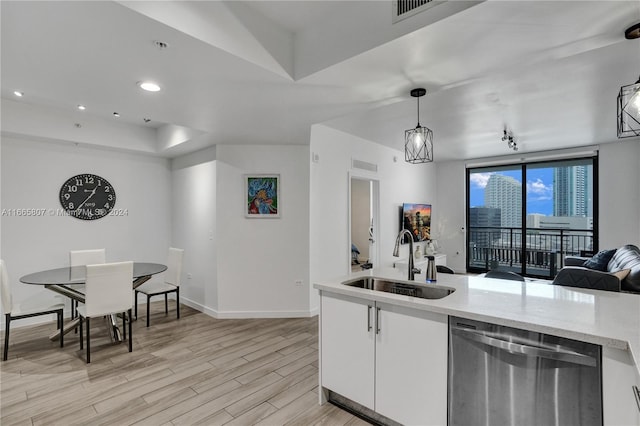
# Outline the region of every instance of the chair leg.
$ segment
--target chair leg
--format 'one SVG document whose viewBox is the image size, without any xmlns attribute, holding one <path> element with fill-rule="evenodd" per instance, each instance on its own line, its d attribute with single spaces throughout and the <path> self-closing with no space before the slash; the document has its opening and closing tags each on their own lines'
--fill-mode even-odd
<svg viewBox="0 0 640 426">
<path fill-rule="evenodd" d="M 65 311 L 61 310 L 58 313 L 59 331 L 60 335 L 59 337 L 60 343 L 60 347 L 63 348 L 64 346 L 64 331 L 63 333 L 64 326 L 63 315 L 64 317 L 64 312 Z"/>
<path fill-rule="evenodd" d="M 177 319 L 180 319 L 180 291 L 179 287 L 177 287 L 176 292 L 176 303 Z"/>
<path fill-rule="evenodd" d="M 5 314 L 5 340 L 4 344 L 3 361 L 6 361 L 8 357 L 9 335 L 10 333 L 10 324 L 11 318 L 10 314 Z"/>
<path fill-rule="evenodd" d="M 83 348 L 83 318 L 81 317 L 79 317 L 79 323 L 80 347 L 81 351 Z"/>
<path fill-rule="evenodd" d="M 78 313 L 77 311 L 78 305 L 78 301 L 73 299 L 71 299 L 71 318 L 74 319 L 78 317 Z M 77 335 L 78 332 L 78 330 L 77 326 L 74 330 L 74 331 Z"/>
<path fill-rule="evenodd" d="M 88 316 L 86 319 L 86 338 L 87 342 L 86 347 L 86 360 L 87 364 L 90 363 L 90 319 Z"/>
<path fill-rule="evenodd" d="M 165 315 L 169 314 L 168 313 L 168 293 L 166 293 L 164 294 L 165 302 Z"/>
<path fill-rule="evenodd" d="M 149 327 L 150 322 L 149 317 L 150 319 L 150 295 L 147 295 L 147 299 L 146 312 L 147 310 L 146 319 L 146 327 Z"/>
<path fill-rule="evenodd" d="M 133 347 L 132 330 L 131 311 L 131 309 L 128 310 L 128 314 L 129 322 L 128 320 L 129 336 L 129 352 L 132 352 Z"/>
<path fill-rule="evenodd" d="M 135 318 L 137 321 L 138 317 L 138 291 L 134 291 L 135 310 Z"/>
<path fill-rule="evenodd" d="M 127 330 L 126 325 L 127 319 L 125 314 L 123 312 L 122 315 L 122 320 L 123 334 L 123 338 L 126 339 L 127 339 Z M 131 318 L 128 319 L 131 320 Z"/>
</svg>

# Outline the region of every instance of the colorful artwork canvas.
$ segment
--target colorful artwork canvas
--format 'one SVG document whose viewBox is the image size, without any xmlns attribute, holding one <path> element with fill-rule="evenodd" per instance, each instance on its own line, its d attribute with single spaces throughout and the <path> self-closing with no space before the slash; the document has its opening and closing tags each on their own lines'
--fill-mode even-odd
<svg viewBox="0 0 640 426">
<path fill-rule="evenodd" d="M 245 216 L 249 218 L 276 218 L 280 217 L 280 175 L 245 175 Z"/>
<path fill-rule="evenodd" d="M 414 242 L 431 240 L 431 204 L 424 204 L 404 203 L 402 210 L 402 220 L 401 227 L 410 231 L 414 237 Z"/>
</svg>

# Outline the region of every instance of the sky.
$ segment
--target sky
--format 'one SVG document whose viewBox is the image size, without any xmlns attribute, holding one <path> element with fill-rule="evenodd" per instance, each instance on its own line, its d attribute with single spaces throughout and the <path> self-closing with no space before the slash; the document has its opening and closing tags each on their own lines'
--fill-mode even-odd
<svg viewBox="0 0 640 426">
<path fill-rule="evenodd" d="M 527 214 L 539 213 L 545 215 L 553 215 L 553 168 L 527 168 Z M 474 207 L 484 206 L 484 191 L 491 173 L 471 173 L 470 196 L 470 205 Z M 520 170 L 515 171 L 502 171 L 498 173 L 512 177 L 522 183 L 522 178 Z"/>
</svg>

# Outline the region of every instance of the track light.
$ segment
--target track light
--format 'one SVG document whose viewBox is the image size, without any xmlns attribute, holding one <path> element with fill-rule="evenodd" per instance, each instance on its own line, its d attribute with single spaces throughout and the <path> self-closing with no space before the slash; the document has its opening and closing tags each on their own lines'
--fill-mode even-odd
<svg viewBox="0 0 640 426">
<path fill-rule="evenodd" d="M 506 141 L 509 148 L 515 151 L 518 151 L 518 147 L 512 132 L 510 131 L 509 131 L 505 128 L 503 131 L 503 135 L 501 139 L 502 141 Z"/>
</svg>

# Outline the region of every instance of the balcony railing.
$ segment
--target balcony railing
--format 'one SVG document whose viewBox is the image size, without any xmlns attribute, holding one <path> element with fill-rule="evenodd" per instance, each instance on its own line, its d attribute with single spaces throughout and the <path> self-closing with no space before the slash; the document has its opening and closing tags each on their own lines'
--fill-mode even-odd
<svg viewBox="0 0 640 426">
<path fill-rule="evenodd" d="M 526 275 L 554 278 L 558 269 L 564 266 L 564 257 L 568 255 L 578 255 L 594 249 L 593 230 L 588 229 L 536 228 L 528 228 L 523 239 L 522 229 L 514 227 L 478 227 L 470 226 L 469 231 L 468 265 L 470 270 L 506 269 L 521 273 L 523 264 Z"/>
</svg>

